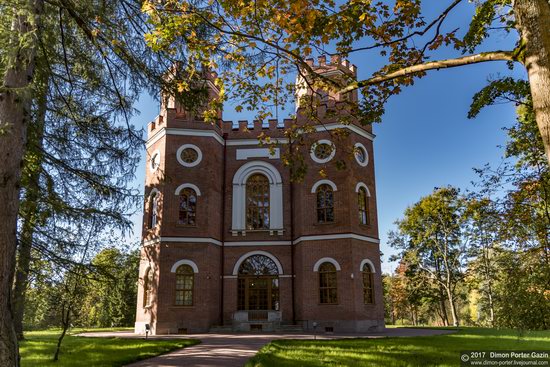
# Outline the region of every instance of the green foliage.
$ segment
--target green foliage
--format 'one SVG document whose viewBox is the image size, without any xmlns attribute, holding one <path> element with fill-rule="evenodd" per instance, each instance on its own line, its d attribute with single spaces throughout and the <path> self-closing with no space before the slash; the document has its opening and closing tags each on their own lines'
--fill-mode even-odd
<svg viewBox="0 0 550 367">
<path fill-rule="evenodd" d="M 92 327 L 106 327 L 131 326 L 135 320 L 135 314 L 137 298 L 137 282 L 139 267 L 139 255 L 137 250 L 125 255 L 115 248 L 108 248 L 98 253 L 92 261 L 96 274 L 93 279 L 89 282 L 80 312 L 80 324 Z"/>
<path fill-rule="evenodd" d="M 26 330 L 32 330 L 58 326 L 61 318 L 60 312 L 62 304 L 72 303 L 71 324 L 75 326 L 96 327 L 131 326 L 135 320 L 139 258 L 136 251 L 125 253 L 116 248 L 107 248 L 98 253 L 92 260 L 89 266 L 81 267 L 78 276 L 69 272 L 55 273 L 53 269 L 58 269 L 55 264 L 47 261 L 33 262 L 32 276 L 26 298 L 24 318 L 24 326 Z"/>
<path fill-rule="evenodd" d="M 497 323 L 500 327 L 508 327 L 523 330 L 550 330 L 550 292 L 547 287 L 550 282 L 550 268 L 547 261 L 535 253 L 525 252 L 503 251 L 497 258 L 498 269 L 496 287 L 495 291 L 497 299 L 496 304 L 498 318 Z"/>
<path fill-rule="evenodd" d="M 398 338 L 351 339 L 331 340 L 276 340 L 261 349 L 257 355 L 247 362 L 246 367 L 281 367 L 300 366 L 307 367 L 331 365 L 336 366 L 385 366 L 389 367 L 400 366 L 452 366 L 459 365 L 460 351 L 469 350 L 546 350 L 550 348 L 550 332 L 528 332 L 520 337 L 516 331 L 506 330 L 471 328 L 461 328 L 455 333 L 447 335 Z"/>
<path fill-rule="evenodd" d="M 113 338 L 91 338 L 68 335 L 65 339 L 59 361 L 55 362 L 52 359 L 60 330 L 51 329 L 46 331 L 39 331 L 27 333 L 26 340 L 22 342 L 20 347 L 22 359 L 21 365 L 25 367 L 60 366 L 81 367 L 94 366 L 103 366 L 108 367 L 125 365 L 132 362 L 148 358 L 177 349 L 197 344 L 199 340 L 189 339 L 171 339 L 153 340 Z M 82 330 L 73 330 L 74 334 Z"/>
<path fill-rule="evenodd" d="M 463 39 L 463 53 L 473 53 L 478 46 L 489 36 L 489 29 L 497 19 L 499 20 L 510 28 L 513 26 L 513 22 L 509 21 L 503 12 L 503 8 L 512 4 L 512 0 L 482 0 L 478 2 L 475 13 L 470 24 L 469 29 Z"/>
<path fill-rule="evenodd" d="M 526 103 L 526 99 L 530 96 L 530 87 L 528 82 L 524 80 L 517 80 L 511 77 L 507 77 L 492 81 L 485 87 L 474 95 L 468 114 L 468 118 L 473 118 L 477 116 L 483 108 L 501 102 L 512 102 L 518 104 L 522 104 Z"/>
</svg>

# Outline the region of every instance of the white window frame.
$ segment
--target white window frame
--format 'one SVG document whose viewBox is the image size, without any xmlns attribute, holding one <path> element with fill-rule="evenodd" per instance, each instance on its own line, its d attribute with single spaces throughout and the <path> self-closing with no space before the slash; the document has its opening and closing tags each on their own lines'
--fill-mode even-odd
<svg viewBox="0 0 550 367">
<path fill-rule="evenodd" d="M 232 233 L 236 236 L 239 232 L 246 235 L 246 183 L 249 177 L 257 173 L 265 175 L 269 181 L 270 193 L 270 213 L 269 230 L 273 235 L 276 231 L 278 235 L 283 233 L 283 185 L 281 176 L 278 170 L 272 164 L 262 161 L 251 161 L 241 166 L 236 172 L 233 179 L 232 223 Z"/>
</svg>

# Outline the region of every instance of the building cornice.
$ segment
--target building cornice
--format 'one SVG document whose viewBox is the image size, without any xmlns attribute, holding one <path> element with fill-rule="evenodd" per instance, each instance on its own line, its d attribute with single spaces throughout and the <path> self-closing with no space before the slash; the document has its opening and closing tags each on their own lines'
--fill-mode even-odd
<svg viewBox="0 0 550 367">
<path fill-rule="evenodd" d="M 162 127 L 152 136 L 146 141 L 146 148 L 150 147 L 166 135 L 206 137 L 212 138 L 222 145 L 224 144 L 224 139 L 218 132 L 211 130 L 198 129 L 178 128 L 170 128 Z M 350 124 L 330 123 L 329 124 L 317 125 L 315 127 L 315 132 L 328 131 L 339 129 L 346 129 L 363 137 L 372 141 L 374 140 L 375 135 L 355 125 Z M 259 140 L 254 138 L 250 139 L 227 139 L 226 144 L 229 146 L 242 146 L 246 145 L 255 146 L 259 146 L 260 144 Z M 288 139 L 284 138 L 275 138 L 271 140 L 278 144 L 288 144 Z"/>
<path fill-rule="evenodd" d="M 342 233 L 338 234 L 314 235 L 299 237 L 293 241 L 242 241 L 229 241 L 223 242 L 224 246 L 232 247 L 259 246 L 257 247 L 268 246 L 288 246 L 292 244 L 296 245 L 296 244 L 307 241 L 333 240 L 336 239 L 354 239 L 367 242 L 379 244 L 380 240 L 373 237 L 365 236 L 354 233 Z M 222 246 L 222 242 L 210 237 L 165 237 L 163 236 L 142 242 L 144 246 L 146 246 L 162 242 L 198 243 L 210 243 L 218 246 Z"/>
</svg>

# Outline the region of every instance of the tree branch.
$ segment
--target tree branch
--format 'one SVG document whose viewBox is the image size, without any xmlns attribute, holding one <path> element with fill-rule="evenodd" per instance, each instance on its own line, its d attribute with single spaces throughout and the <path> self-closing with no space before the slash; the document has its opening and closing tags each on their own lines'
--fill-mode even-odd
<svg viewBox="0 0 550 367">
<path fill-rule="evenodd" d="M 435 69 L 450 68 L 467 65 L 493 61 L 518 61 L 518 51 L 494 51 L 492 52 L 487 52 L 451 59 L 432 61 L 403 68 L 388 74 L 375 76 L 365 80 L 354 82 L 337 92 L 339 93 L 346 93 L 359 88 L 380 83 L 416 73 Z"/>
</svg>

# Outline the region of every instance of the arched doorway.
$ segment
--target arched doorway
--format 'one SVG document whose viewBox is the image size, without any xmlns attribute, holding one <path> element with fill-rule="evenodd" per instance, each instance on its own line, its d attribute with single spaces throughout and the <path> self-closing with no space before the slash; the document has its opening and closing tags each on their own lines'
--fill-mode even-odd
<svg viewBox="0 0 550 367">
<path fill-rule="evenodd" d="M 241 264 L 238 270 L 238 310 L 247 310 L 268 311 L 273 310 L 278 311 L 280 307 L 279 296 L 279 273 L 277 265 L 272 259 L 267 256 L 259 254 L 255 254 L 245 259 Z"/>
</svg>

